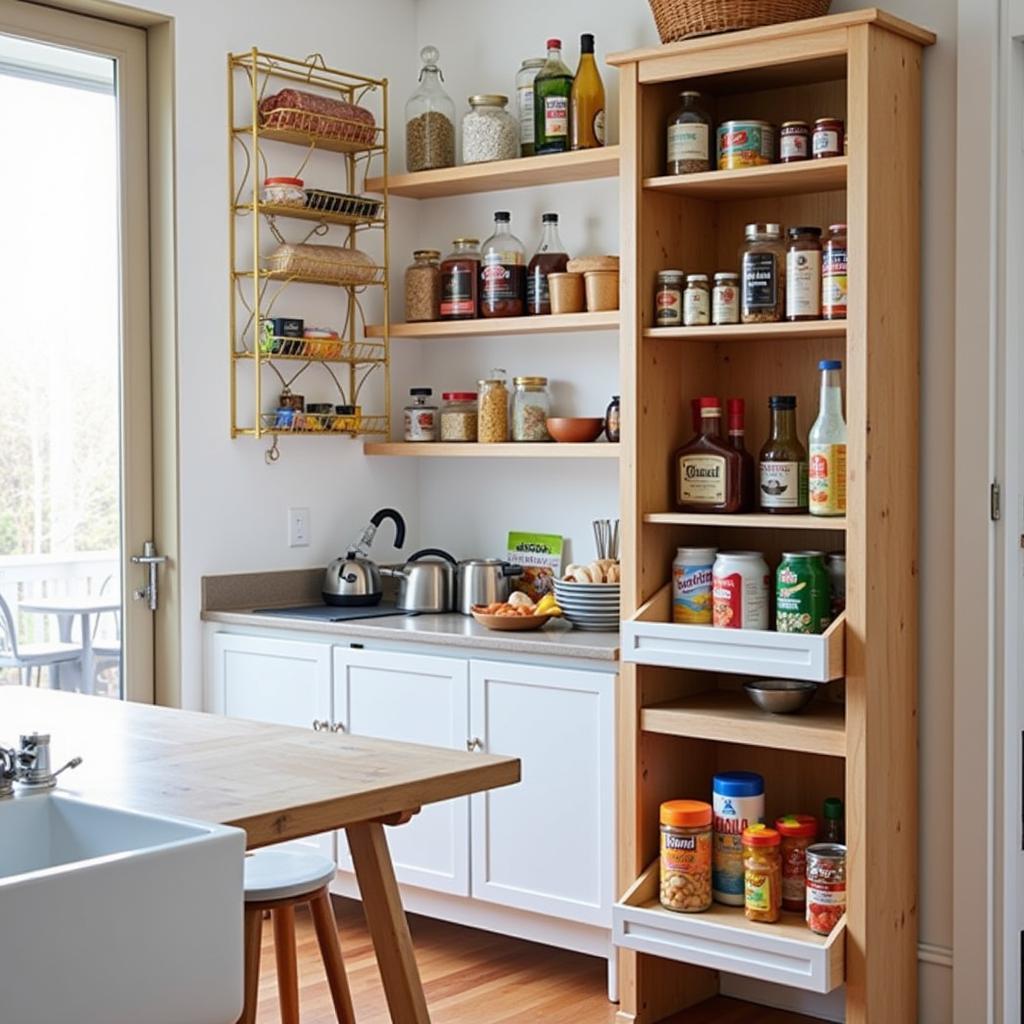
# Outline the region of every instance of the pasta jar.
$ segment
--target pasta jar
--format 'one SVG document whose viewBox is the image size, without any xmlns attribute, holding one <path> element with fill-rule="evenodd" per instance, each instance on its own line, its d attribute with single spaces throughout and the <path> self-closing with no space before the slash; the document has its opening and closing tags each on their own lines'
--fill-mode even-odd
<svg viewBox="0 0 1024 1024">
<path fill-rule="evenodd" d="M 655 300 L 655 326 L 661 327 L 670 326 L 679 326 L 682 322 L 684 272 L 677 270 L 663 270 L 658 273 Z"/>
<path fill-rule="evenodd" d="M 747 920 L 768 923 L 777 922 L 781 915 L 782 887 L 781 838 L 777 831 L 763 824 L 755 824 L 744 830 L 742 837 L 744 872 L 744 909 Z"/>
<path fill-rule="evenodd" d="M 805 321 L 819 319 L 821 315 L 822 256 L 820 239 L 821 229 L 815 226 L 799 226 L 789 228 L 786 261 L 786 321 Z"/>
<path fill-rule="evenodd" d="M 478 441 L 482 443 L 498 443 L 507 442 L 509 438 L 509 394 L 505 369 L 495 369 L 490 372 L 490 377 L 479 381 Z"/>
<path fill-rule="evenodd" d="M 824 843 L 811 846 L 806 850 L 806 921 L 809 928 L 817 934 L 826 935 L 830 934 L 846 910 L 846 846 L 839 844 Z"/>
<path fill-rule="evenodd" d="M 719 552 L 713 567 L 713 608 L 712 623 L 715 627 L 765 630 L 769 629 L 769 569 L 761 553 L 749 551 Z"/>
<path fill-rule="evenodd" d="M 746 224 L 744 245 L 741 250 L 741 319 L 743 323 L 777 322 L 783 320 L 785 291 L 785 254 L 782 238 L 781 226 L 776 223 Z"/>
<path fill-rule="evenodd" d="M 510 159 L 520 156 L 520 126 L 517 120 L 507 109 L 508 96 L 495 94 L 482 94 L 469 97 L 470 110 L 462 117 L 462 155 L 464 164 Z"/>
<path fill-rule="evenodd" d="M 744 901 L 744 880 L 742 834 L 748 826 L 763 822 L 765 813 L 764 780 L 758 773 L 735 771 L 718 773 L 714 776 L 712 789 L 713 811 L 713 849 L 712 886 L 714 899 L 723 904 L 741 906 Z"/>
<path fill-rule="evenodd" d="M 710 296 L 708 280 L 708 276 L 704 274 L 689 274 L 686 279 L 686 287 L 683 298 L 683 321 L 685 326 L 703 326 L 710 324 Z"/>
<path fill-rule="evenodd" d="M 306 196 L 303 179 L 295 177 L 267 177 L 264 182 L 263 195 L 264 204 L 293 207 L 304 207 L 306 202 Z"/>
<path fill-rule="evenodd" d="M 440 426 L 441 440 L 449 442 L 471 442 L 477 440 L 478 423 L 477 392 L 446 392 L 442 395 L 444 402 L 440 414 Z"/>
<path fill-rule="evenodd" d="M 413 251 L 414 263 L 407 268 L 405 274 L 405 313 L 407 322 L 421 322 L 438 320 L 440 316 L 441 284 L 441 276 L 439 264 L 440 254 L 439 250 L 424 249 Z"/>
<path fill-rule="evenodd" d="M 436 406 L 428 405 L 427 401 L 432 395 L 432 389 L 427 387 L 417 387 L 409 389 L 413 402 L 404 408 L 404 441 L 409 442 L 432 442 L 436 440 L 436 430 L 437 410 Z"/>
<path fill-rule="evenodd" d="M 810 159 L 810 131 L 808 125 L 805 121 L 786 121 L 781 125 L 780 140 L 780 163 L 795 162 Z"/>
<path fill-rule="evenodd" d="M 513 379 L 515 388 L 512 399 L 512 440 L 518 442 L 542 442 L 551 440 L 546 424 L 550 411 L 550 400 L 547 377 L 521 376 Z"/>
<path fill-rule="evenodd" d="M 660 902 L 667 909 L 680 912 L 700 912 L 708 909 L 712 902 L 711 861 L 712 835 L 712 807 L 704 802 L 692 800 L 675 800 L 662 803 L 660 807 Z"/>
<path fill-rule="evenodd" d="M 714 275 L 714 287 L 712 292 L 711 315 L 711 322 L 716 325 L 735 324 L 739 322 L 739 275 L 732 272 L 719 272 Z"/>
<path fill-rule="evenodd" d="M 673 565 L 673 622 L 695 625 L 710 625 L 712 621 L 712 572 L 717 550 L 712 548 L 679 547 Z"/>
<path fill-rule="evenodd" d="M 822 277 L 821 300 L 821 316 L 827 320 L 847 319 L 847 224 L 833 224 L 828 227 L 828 236 L 823 245 L 821 269 Z"/>
<path fill-rule="evenodd" d="M 812 139 L 812 155 L 814 159 L 837 157 L 843 155 L 845 150 L 844 137 L 844 124 L 841 119 L 830 117 L 820 118 L 815 121 Z"/>
<path fill-rule="evenodd" d="M 786 815 L 776 820 L 775 828 L 781 837 L 782 889 L 782 908 L 787 911 L 804 913 L 806 900 L 806 851 L 815 841 L 817 833 L 817 821 L 812 815 Z"/>
</svg>

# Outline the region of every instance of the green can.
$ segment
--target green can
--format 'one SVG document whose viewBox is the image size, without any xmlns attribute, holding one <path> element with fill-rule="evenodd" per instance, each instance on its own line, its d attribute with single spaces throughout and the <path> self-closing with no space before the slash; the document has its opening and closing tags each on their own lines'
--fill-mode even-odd
<svg viewBox="0 0 1024 1024">
<path fill-rule="evenodd" d="M 830 622 L 830 584 L 824 553 L 819 551 L 802 551 L 798 552 L 785 552 L 776 573 L 776 632 L 787 633 L 820 634 L 826 630 Z"/>
</svg>

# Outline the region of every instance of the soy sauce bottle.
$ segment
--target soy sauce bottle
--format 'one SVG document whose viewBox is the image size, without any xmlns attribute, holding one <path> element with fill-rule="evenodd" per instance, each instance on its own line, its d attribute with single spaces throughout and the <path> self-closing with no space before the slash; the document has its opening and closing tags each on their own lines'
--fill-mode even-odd
<svg viewBox="0 0 1024 1024">
<path fill-rule="evenodd" d="M 561 39 L 547 39 L 548 56 L 534 81 L 534 101 L 535 131 L 534 150 L 536 154 L 567 152 L 570 147 L 570 110 L 573 81 L 573 75 L 561 58 Z"/>
</svg>

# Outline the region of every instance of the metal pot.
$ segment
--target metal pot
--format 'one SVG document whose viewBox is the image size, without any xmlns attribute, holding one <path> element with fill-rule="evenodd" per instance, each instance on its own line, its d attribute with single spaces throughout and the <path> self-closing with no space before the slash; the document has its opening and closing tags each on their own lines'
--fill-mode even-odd
<svg viewBox="0 0 1024 1024">
<path fill-rule="evenodd" d="M 404 542 L 406 527 L 403 517 L 395 509 L 385 508 L 377 512 L 356 542 L 349 548 L 345 556 L 333 560 L 327 567 L 322 588 L 322 596 L 326 604 L 337 606 L 368 606 L 378 604 L 382 597 L 381 575 L 377 565 L 367 556 L 378 527 L 387 519 L 393 520 L 396 528 L 395 547 L 400 549 Z"/>
<path fill-rule="evenodd" d="M 474 605 L 485 605 L 508 600 L 511 588 L 510 579 L 523 574 L 523 567 L 500 559 L 469 559 L 458 563 L 457 576 L 458 610 L 465 615 L 469 615 Z"/>
<path fill-rule="evenodd" d="M 432 613 L 441 613 L 453 611 L 455 606 L 455 572 L 457 563 L 454 557 L 442 549 L 426 548 L 412 554 L 402 567 L 381 567 L 381 575 L 399 580 L 399 590 L 396 605 L 399 609 L 411 612 Z"/>
</svg>

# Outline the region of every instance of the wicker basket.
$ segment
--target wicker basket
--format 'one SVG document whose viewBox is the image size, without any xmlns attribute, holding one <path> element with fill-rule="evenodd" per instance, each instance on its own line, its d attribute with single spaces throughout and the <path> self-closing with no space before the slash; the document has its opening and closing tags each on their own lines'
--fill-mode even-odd
<svg viewBox="0 0 1024 1024">
<path fill-rule="evenodd" d="M 283 244 L 267 257 L 267 269 L 273 274 L 284 277 L 297 277 L 341 285 L 365 285 L 379 280 L 379 269 L 368 256 L 359 250 L 331 245 L 301 244 Z"/>
<path fill-rule="evenodd" d="M 669 43 L 693 37 L 760 27 L 767 25 L 822 16 L 828 13 L 831 0 L 649 0 L 652 11 L 662 43 Z"/>
</svg>

